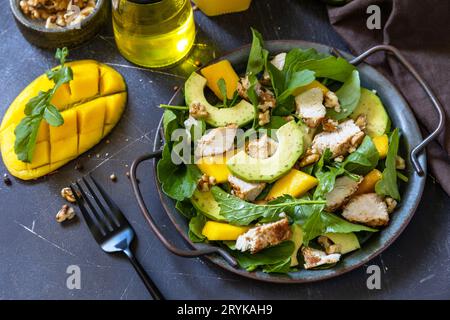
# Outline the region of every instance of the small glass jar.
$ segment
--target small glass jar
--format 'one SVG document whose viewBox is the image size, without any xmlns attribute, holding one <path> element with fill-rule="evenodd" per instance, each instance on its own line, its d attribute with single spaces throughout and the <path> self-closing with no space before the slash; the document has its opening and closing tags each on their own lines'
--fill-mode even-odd
<svg viewBox="0 0 450 320">
<path fill-rule="evenodd" d="M 192 7 L 189 0 L 113 0 L 112 12 L 113 16 L 113 24 L 115 40 L 120 53 L 128 60 L 138 65 L 153 68 L 165 67 L 173 64 L 179 61 L 188 54 L 195 40 L 195 27 Z"/>
</svg>

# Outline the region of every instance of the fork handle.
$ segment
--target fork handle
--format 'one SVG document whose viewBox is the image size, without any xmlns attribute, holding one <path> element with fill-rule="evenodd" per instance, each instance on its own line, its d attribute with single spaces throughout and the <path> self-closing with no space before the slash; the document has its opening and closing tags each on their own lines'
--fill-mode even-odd
<svg viewBox="0 0 450 320">
<path fill-rule="evenodd" d="M 128 248 L 123 250 L 123 251 L 130 261 L 143 282 L 154 300 L 165 300 L 165 298 L 164 297 L 155 284 L 150 278 L 141 265 L 135 257 L 131 250 Z"/>
</svg>

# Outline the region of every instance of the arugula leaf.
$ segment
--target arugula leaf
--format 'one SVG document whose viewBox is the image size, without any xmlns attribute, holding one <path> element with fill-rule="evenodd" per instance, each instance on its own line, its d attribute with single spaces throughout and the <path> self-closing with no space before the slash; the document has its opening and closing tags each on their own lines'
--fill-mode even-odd
<svg viewBox="0 0 450 320">
<path fill-rule="evenodd" d="M 217 82 L 218 87 L 223 98 L 223 106 L 226 107 L 227 105 L 227 90 L 226 83 L 224 79 L 225 78 L 220 78 Z"/>
<path fill-rule="evenodd" d="M 277 99 L 277 101 L 282 101 L 288 97 L 291 96 L 294 91 L 300 87 L 304 86 L 312 82 L 315 78 L 315 74 L 313 71 L 307 70 L 301 70 L 303 71 L 298 71 L 292 74 L 292 75 L 287 84 L 287 87 Z"/>
<path fill-rule="evenodd" d="M 374 232 L 379 231 L 372 228 L 357 224 L 351 223 L 331 213 L 323 211 L 323 207 L 319 206 L 314 206 L 314 210 L 306 221 L 302 226 L 303 234 L 303 245 L 308 246 L 309 242 L 315 238 L 325 233 L 347 233 L 365 231 Z"/>
<path fill-rule="evenodd" d="M 179 165 L 175 165 L 172 160 L 169 144 L 165 144 L 163 151 L 162 158 L 158 161 L 157 168 L 157 175 L 163 191 L 167 195 L 175 200 L 182 201 L 191 197 L 197 186 L 197 183 L 201 177 L 201 173 L 197 166 L 193 164 Z"/>
<path fill-rule="evenodd" d="M 379 180 L 375 186 L 375 190 L 377 194 L 384 196 L 389 196 L 396 200 L 400 200 L 400 196 L 397 183 L 396 157 L 398 152 L 399 140 L 399 130 L 397 127 L 392 133 L 390 137 L 388 152 L 385 162 L 385 168 L 382 173 L 382 177 L 380 181 Z"/>
<path fill-rule="evenodd" d="M 227 193 L 218 187 L 214 186 L 211 191 L 215 199 L 218 203 L 220 207 L 220 214 L 229 222 L 238 225 L 247 225 L 256 220 L 263 218 L 269 220 L 274 218 L 282 212 L 285 212 L 291 208 L 301 205 L 320 204 L 324 204 L 326 201 L 318 200 L 312 200 L 294 199 L 291 201 L 281 202 L 270 202 L 264 205 L 258 205 L 244 201 L 237 197 Z"/>
<path fill-rule="evenodd" d="M 343 82 L 347 79 L 356 68 L 346 60 L 339 57 L 329 56 L 319 60 L 308 60 L 301 63 L 297 65 L 297 68 L 302 69 L 308 69 L 316 73 L 316 77 L 321 78 L 333 79 L 338 81 Z"/>
<path fill-rule="evenodd" d="M 251 28 L 253 38 L 248 61 L 247 65 L 246 74 L 255 76 L 263 70 L 265 65 L 265 57 L 267 57 L 268 53 L 263 47 L 264 42 L 262 36 L 258 31 L 253 28 Z"/>
<path fill-rule="evenodd" d="M 192 204 L 189 200 L 185 200 L 183 201 L 177 201 L 175 207 L 183 216 L 189 219 L 195 216 L 197 213 L 196 209 L 195 209 Z"/>
<path fill-rule="evenodd" d="M 259 103 L 259 98 L 257 93 L 256 92 L 256 86 L 258 85 L 258 81 L 257 77 L 253 75 L 249 75 L 248 77 L 250 85 L 247 91 L 247 93 L 248 97 L 254 108 L 255 112 L 254 111 L 255 116 L 253 122 L 252 128 L 257 128 L 258 126 L 258 117 L 259 111 L 258 107 Z"/>
<path fill-rule="evenodd" d="M 47 78 L 55 83 L 54 87 L 45 92 L 40 91 L 37 96 L 30 99 L 27 103 L 24 110 L 25 116 L 16 127 L 14 132 L 16 137 L 14 150 L 19 160 L 25 162 L 31 162 L 33 157 L 38 132 L 42 119 L 46 120 L 51 126 L 59 126 L 63 124 L 64 120 L 57 108 L 50 102 L 57 90 L 64 84 L 70 82 L 73 78 L 72 68 L 65 66 L 65 63 L 68 52 L 67 47 L 56 51 L 55 57 L 60 60 L 60 66 L 52 70 L 46 72 Z"/>
<path fill-rule="evenodd" d="M 280 265 L 286 263 L 286 260 L 290 258 L 294 250 L 294 243 L 290 241 L 285 241 L 276 246 L 270 247 L 263 250 L 254 254 L 248 252 L 232 251 L 231 254 L 235 257 L 238 262 L 240 266 L 248 271 L 254 271 L 257 267 L 262 266 L 268 266 L 265 268 L 269 273 L 272 270 L 279 270 L 281 266 Z M 275 266 L 278 265 L 278 268 Z"/>
<path fill-rule="evenodd" d="M 200 213 L 193 217 L 192 217 L 189 223 L 189 229 L 188 234 L 191 241 L 196 242 L 204 242 L 206 238 L 202 233 L 203 228 L 206 222 L 206 217 Z"/>
<path fill-rule="evenodd" d="M 358 104 L 360 99 L 361 91 L 359 74 L 357 70 L 354 70 L 351 75 L 344 83 L 336 92 L 338 98 L 340 103 L 340 112 L 336 112 L 333 108 L 327 108 L 327 116 L 333 119 L 337 120 L 341 120 L 348 117 L 354 110 Z"/>
<path fill-rule="evenodd" d="M 352 153 L 342 162 L 341 166 L 351 173 L 355 173 L 361 175 L 365 175 L 377 166 L 379 159 L 379 154 L 372 140 L 369 136 L 366 136 L 360 146 Z"/>
<path fill-rule="evenodd" d="M 174 130 L 179 128 L 179 126 L 176 113 L 170 110 L 165 110 L 163 116 L 163 129 L 164 133 L 165 141 L 167 144 L 171 144 L 171 137 L 172 133 Z"/>
<path fill-rule="evenodd" d="M 278 262 L 278 263 L 267 265 L 263 267 L 262 271 L 266 273 L 288 273 L 291 269 L 291 256 L 283 261 Z"/>
<path fill-rule="evenodd" d="M 173 110 L 179 110 L 188 111 L 189 109 L 189 107 L 187 106 L 174 106 L 165 104 L 161 104 L 160 103 L 159 108 Z"/>
</svg>

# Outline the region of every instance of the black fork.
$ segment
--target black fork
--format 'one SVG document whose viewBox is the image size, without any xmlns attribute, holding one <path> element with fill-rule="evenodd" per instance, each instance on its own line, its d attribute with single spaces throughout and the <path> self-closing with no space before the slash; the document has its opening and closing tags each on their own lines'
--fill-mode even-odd
<svg viewBox="0 0 450 320">
<path fill-rule="evenodd" d="M 87 189 L 83 189 L 81 183 L 76 182 L 70 186 L 82 214 L 94 238 L 104 251 L 108 253 L 117 252 L 123 252 L 130 261 L 144 283 L 152 297 L 156 300 L 164 300 L 164 297 L 154 283 L 147 274 L 134 255 L 130 248 L 130 245 L 135 236 L 135 232 L 120 209 L 93 177 L 89 175 L 92 184 L 84 176 L 81 180 Z M 92 200 L 88 195 L 92 195 Z"/>
</svg>

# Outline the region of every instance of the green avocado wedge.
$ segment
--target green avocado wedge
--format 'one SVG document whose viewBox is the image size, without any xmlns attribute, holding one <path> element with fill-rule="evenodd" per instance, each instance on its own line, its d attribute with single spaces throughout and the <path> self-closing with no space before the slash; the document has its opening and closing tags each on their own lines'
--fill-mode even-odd
<svg viewBox="0 0 450 320">
<path fill-rule="evenodd" d="M 339 245 L 341 250 L 340 249 L 340 253 L 345 254 L 352 251 L 356 250 L 360 248 L 360 245 L 357 236 L 353 233 L 326 233 L 325 236 L 329 238 L 333 243 Z"/>
<path fill-rule="evenodd" d="M 276 151 L 271 157 L 264 159 L 253 158 L 244 151 L 239 152 L 227 161 L 227 165 L 230 171 L 236 176 L 247 181 L 253 181 L 272 182 L 289 171 L 302 154 L 304 147 L 304 130 L 293 120 L 280 127 L 277 131 L 276 135 L 278 139 L 278 146 Z"/>
<path fill-rule="evenodd" d="M 210 191 L 205 192 L 199 191 L 197 188 L 190 199 L 193 206 L 204 215 L 209 218 L 218 221 L 222 221 L 225 219 L 220 214 L 220 209 L 219 205 Z"/>
<path fill-rule="evenodd" d="M 356 108 L 352 113 L 350 117 L 355 120 L 359 115 L 364 114 L 366 115 L 367 123 L 366 128 L 367 134 L 371 137 L 379 136 L 382 135 L 389 130 L 391 122 L 387 113 L 379 97 L 373 92 L 365 88 L 361 88 L 361 94 L 359 102 Z"/>
<path fill-rule="evenodd" d="M 239 103 L 232 107 L 226 108 L 219 108 L 211 105 L 205 98 L 204 91 L 207 81 L 204 77 L 195 72 L 193 72 L 186 82 L 185 85 L 185 96 L 186 104 L 189 106 L 195 103 L 199 103 L 205 106 L 206 110 L 209 115 L 204 119 L 208 124 L 214 127 L 222 127 L 231 124 L 235 124 L 240 127 L 254 120 L 254 109 L 253 105 L 243 99 Z"/>
</svg>

